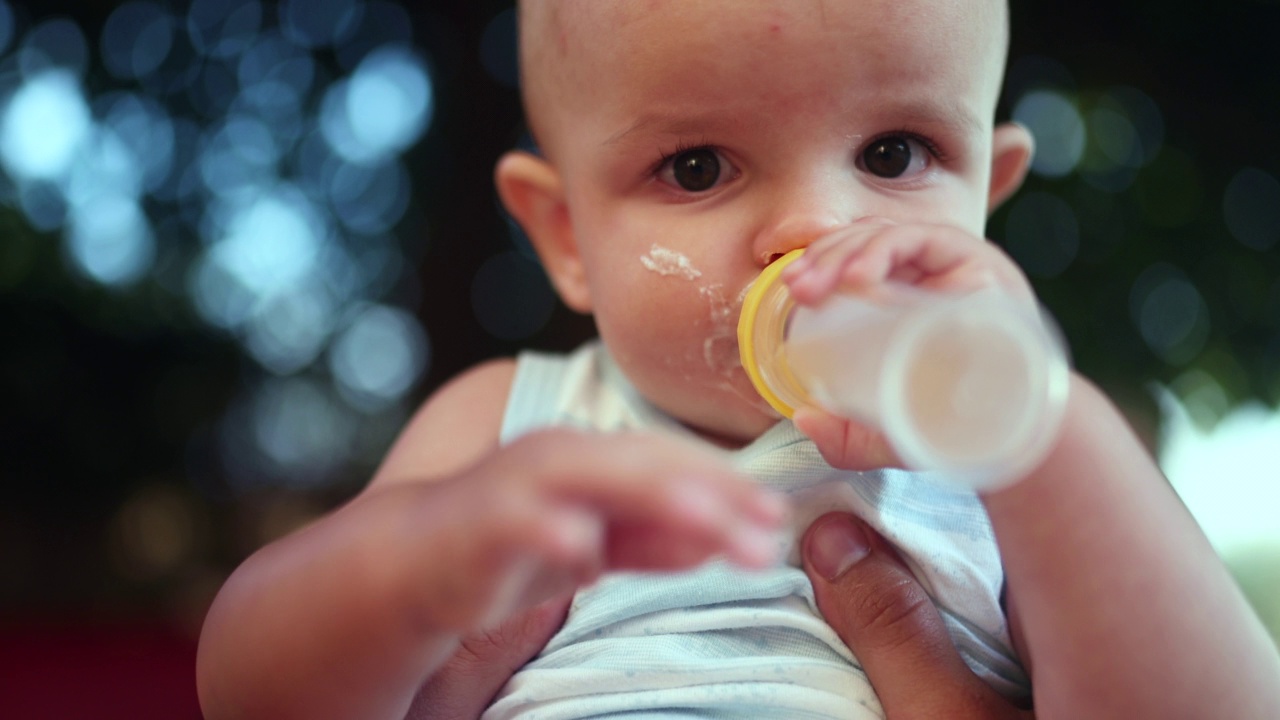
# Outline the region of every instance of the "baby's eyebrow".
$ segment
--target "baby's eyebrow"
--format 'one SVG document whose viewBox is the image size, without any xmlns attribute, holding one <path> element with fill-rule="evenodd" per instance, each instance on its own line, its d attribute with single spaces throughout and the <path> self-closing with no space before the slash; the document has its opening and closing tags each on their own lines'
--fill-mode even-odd
<svg viewBox="0 0 1280 720">
<path fill-rule="evenodd" d="M 970 135 L 985 132 L 985 125 L 968 106 L 962 102 L 949 103 L 942 99 L 930 99 L 921 100 L 911 99 L 904 99 L 889 101 L 879 109 L 878 113 L 888 118 L 902 119 L 927 126 L 939 126 L 947 128 L 958 135 Z"/>
<path fill-rule="evenodd" d="M 615 145 L 634 135 L 644 133 L 670 135 L 686 135 L 707 132 L 717 124 L 716 119 L 669 112 L 649 112 L 641 115 L 634 123 L 604 140 L 602 144 L 606 146 Z"/>
<path fill-rule="evenodd" d="M 876 102 L 873 114 L 877 121 L 905 123 L 944 128 L 958 135 L 966 136 L 985 132 L 985 127 L 976 114 L 963 102 L 952 102 L 931 98 L 897 98 Z M 643 113 L 632 124 L 608 137 L 602 142 L 603 146 L 617 145 L 636 135 L 649 134 L 686 136 L 697 134 L 713 134 L 732 122 L 720 113 L 705 115 L 656 110 Z"/>
</svg>

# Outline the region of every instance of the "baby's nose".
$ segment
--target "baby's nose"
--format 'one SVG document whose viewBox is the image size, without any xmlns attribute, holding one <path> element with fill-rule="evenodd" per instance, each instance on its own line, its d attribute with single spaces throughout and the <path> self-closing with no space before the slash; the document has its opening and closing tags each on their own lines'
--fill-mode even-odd
<svg viewBox="0 0 1280 720">
<path fill-rule="evenodd" d="M 766 266 L 791 251 L 805 247 L 846 223 L 834 214 L 820 214 L 806 213 L 790 215 L 781 219 L 762 232 L 756 240 L 755 254 L 757 261 L 762 267 Z"/>
</svg>

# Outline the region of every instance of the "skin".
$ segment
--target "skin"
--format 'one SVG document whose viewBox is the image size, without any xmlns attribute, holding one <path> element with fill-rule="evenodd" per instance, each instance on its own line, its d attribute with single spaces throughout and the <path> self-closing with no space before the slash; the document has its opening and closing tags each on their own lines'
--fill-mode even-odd
<svg viewBox="0 0 1280 720">
<path fill-rule="evenodd" d="M 522 6 L 524 82 L 530 119 L 546 156 L 510 153 L 497 165 L 496 182 L 503 201 L 528 232 L 556 288 L 568 306 L 592 314 L 619 367 L 647 399 L 712 445 L 740 446 L 776 422 L 721 349 L 725 319 L 735 316 L 741 290 L 769 261 L 798 246 L 812 251 L 786 275 L 798 302 L 815 303 L 847 287 L 893 280 L 958 292 L 997 283 L 1030 303 L 1030 291 L 1019 269 L 980 235 L 986 214 L 1018 188 L 1030 155 L 1030 137 L 1020 128 L 992 123 L 1003 59 L 1003 7 L 993 0 L 870 0 L 838 2 L 542 0 Z M 590 436 L 563 430 L 539 432 L 500 448 L 497 436 L 514 368 L 510 360 L 470 370 L 440 390 L 410 422 L 367 490 L 342 509 L 255 554 L 230 577 L 207 617 L 197 665 L 201 698 L 207 717 L 475 717 L 509 675 L 555 632 L 573 590 L 608 568 L 688 568 L 721 553 L 748 567 L 769 563 L 761 540 L 783 520 L 777 503 L 726 468 L 723 455 L 671 435 Z M 1011 631 L 1033 679 L 1035 710 L 1040 717 L 1274 717 L 1280 715 L 1280 658 L 1220 562 L 1112 404 L 1083 378 L 1074 377 L 1060 437 L 1044 462 L 1016 485 L 984 497 L 1006 565 Z M 885 543 L 848 516 L 819 519 L 804 537 L 805 566 L 825 617 L 861 659 L 890 717 L 1014 717 L 1023 712 L 993 694 L 962 665 L 927 597 Z M 807 408 L 795 419 L 834 467 L 857 468 L 894 464 L 893 452 L 873 430 Z M 697 192 L 682 187 L 676 157 L 698 147 L 724 170 Z M 906 171 L 889 178 L 869 159 L 887 138 L 910 150 Z M 680 266 L 697 272 L 655 272 L 655 242 Z"/>
</svg>

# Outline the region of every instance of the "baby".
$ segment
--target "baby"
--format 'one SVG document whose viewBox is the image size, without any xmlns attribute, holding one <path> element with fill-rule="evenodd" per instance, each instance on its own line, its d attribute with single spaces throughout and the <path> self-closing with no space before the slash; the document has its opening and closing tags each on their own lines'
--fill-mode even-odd
<svg viewBox="0 0 1280 720">
<path fill-rule="evenodd" d="M 822 601 L 802 570 L 776 560 L 781 495 L 789 495 L 797 531 L 828 509 L 854 511 L 893 543 L 941 611 L 953 641 L 973 671 L 1006 696 L 1031 695 L 1038 713 L 1085 717 L 1263 717 L 1277 711 L 1280 660 L 1219 561 L 1110 402 L 1075 376 L 1060 437 L 1043 463 L 1012 487 L 977 497 L 930 475 L 906 472 L 877 432 L 810 407 L 784 422 L 753 390 L 740 366 L 733 330 L 744 287 L 790 249 L 808 248 L 785 276 L 798 303 L 817 304 L 848 286 L 898 282 L 956 294 L 995 285 L 1034 303 L 1021 271 L 982 236 L 986 215 L 1017 189 L 1029 163 L 1032 139 L 1020 126 L 993 124 L 1005 56 L 1007 19 L 1003 0 L 527 0 L 521 7 L 522 77 L 528 119 L 542 154 L 510 153 L 497 165 L 496 182 L 504 204 L 527 231 L 558 294 L 571 309 L 594 315 L 601 339 L 564 358 L 533 354 L 481 365 L 442 388 L 410 423 L 365 493 L 342 509 L 254 555 L 230 578 L 207 619 L 200 655 L 201 696 L 209 716 L 403 717 L 426 677 L 456 654 L 459 640 L 578 588 L 564 625 L 493 701 L 485 717 L 879 717 L 883 711 L 856 658 L 822 619 Z"/>
</svg>

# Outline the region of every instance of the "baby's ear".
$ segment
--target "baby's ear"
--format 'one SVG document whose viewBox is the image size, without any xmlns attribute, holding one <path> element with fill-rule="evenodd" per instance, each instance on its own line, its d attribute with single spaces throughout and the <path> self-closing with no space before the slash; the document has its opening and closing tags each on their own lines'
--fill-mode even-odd
<svg viewBox="0 0 1280 720">
<path fill-rule="evenodd" d="M 1028 128 L 1013 122 L 999 124 L 994 130 L 992 148 L 992 168 L 988 200 L 988 213 L 992 212 L 1017 191 L 1026 177 L 1034 152 L 1034 140 Z"/>
<path fill-rule="evenodd" d="M 560 175 L 546 160 L 524 151 L 510 151 L 500 159 L 495 170 L 495 183 L 500 197 L 507 210 L 521 226 L 529 238 L 558 294 L 567 306 L 581 314 L 591 311 L 590 295 L 583 265 L 574 236 Z"/>
</svg>

